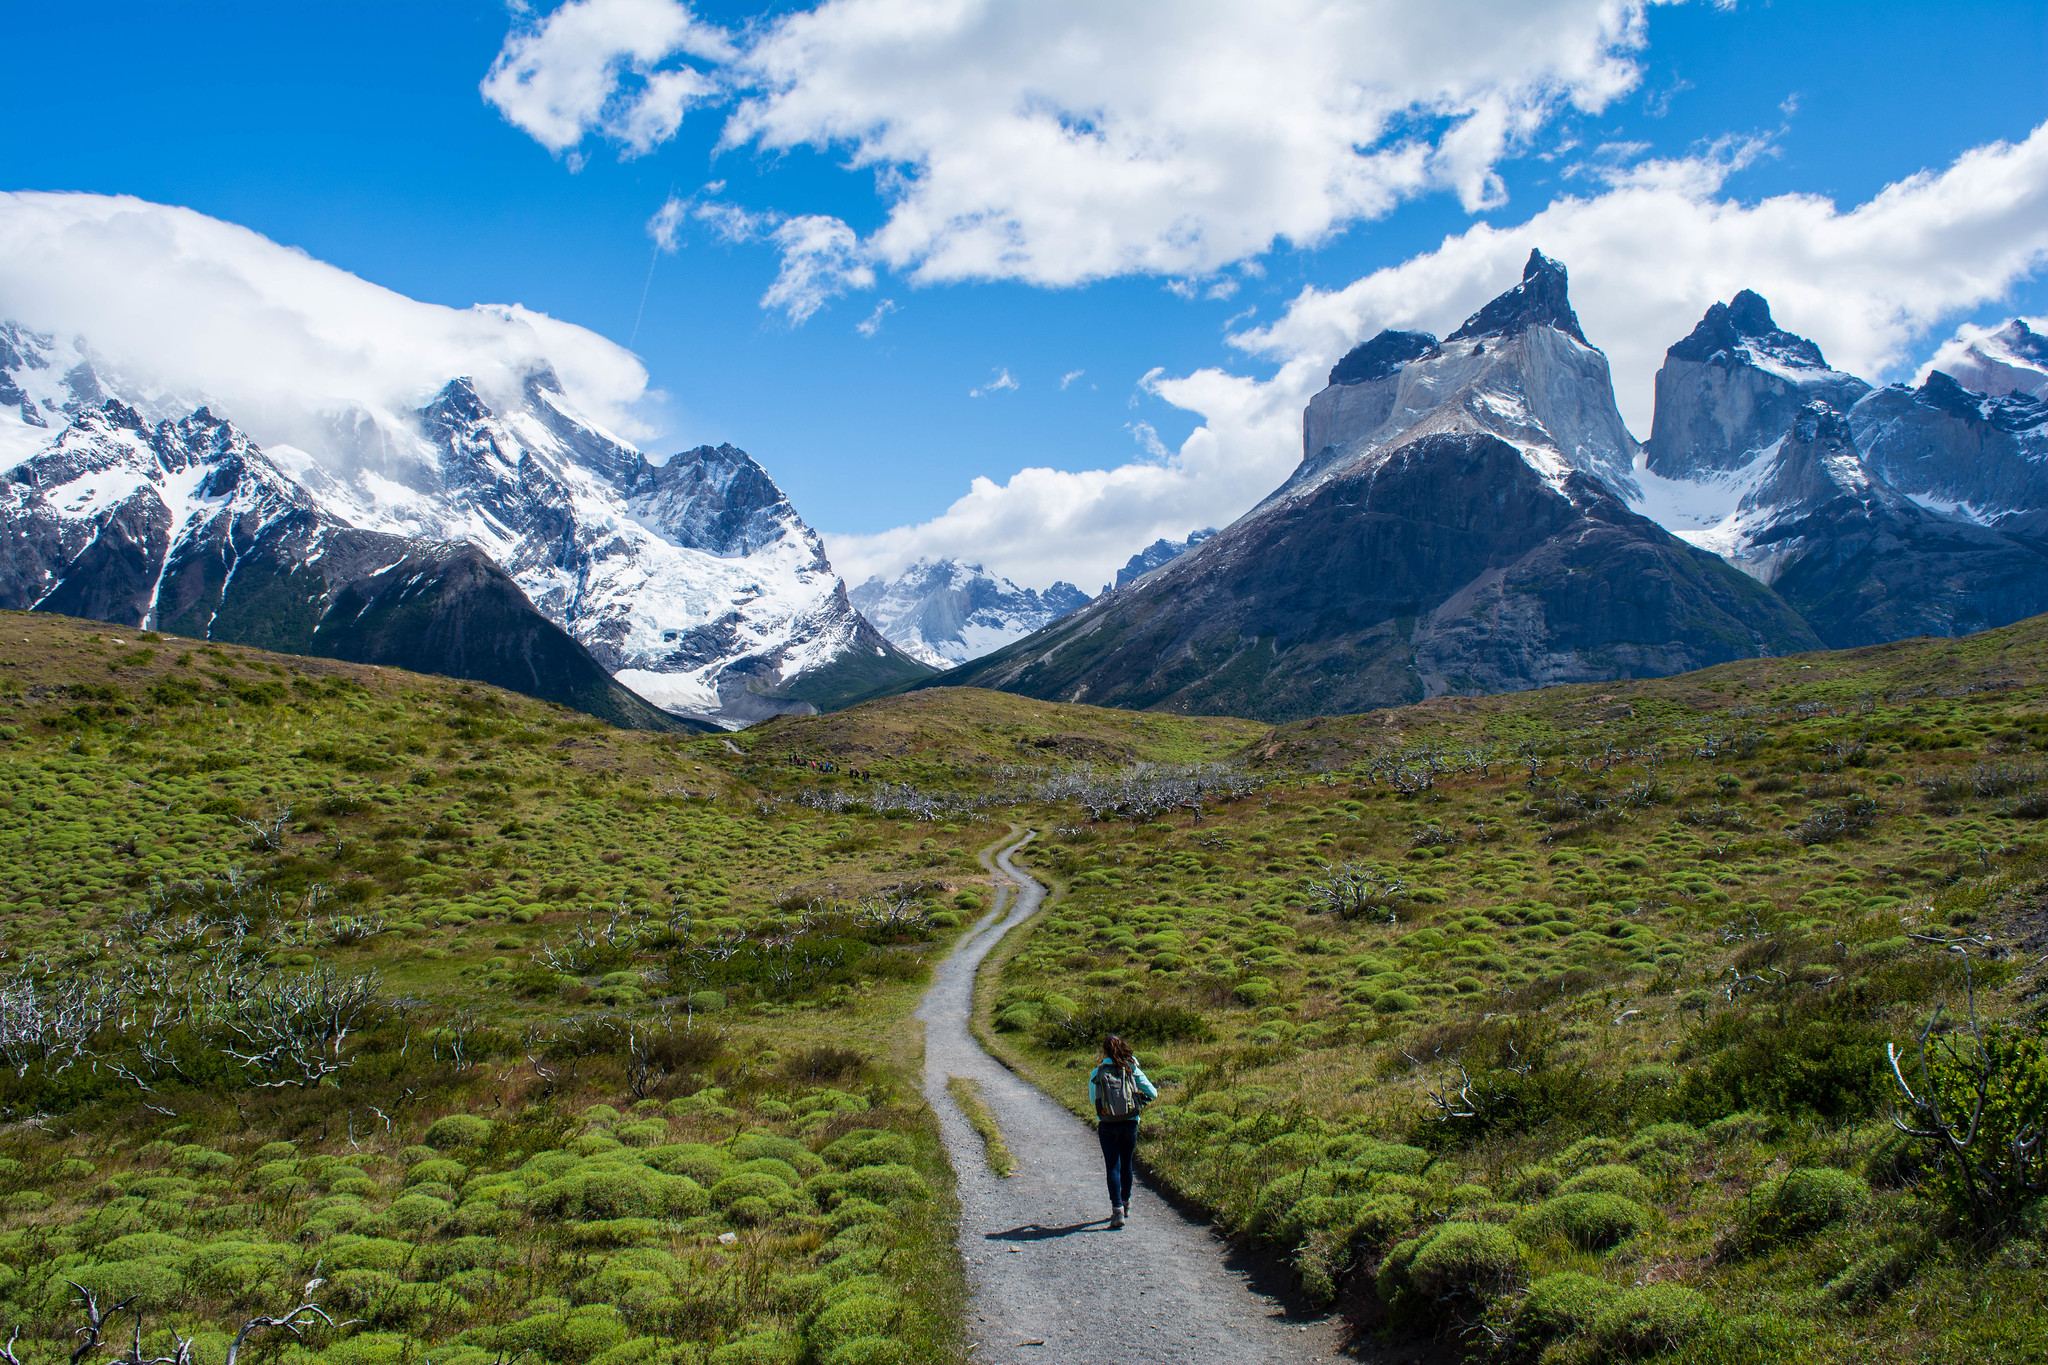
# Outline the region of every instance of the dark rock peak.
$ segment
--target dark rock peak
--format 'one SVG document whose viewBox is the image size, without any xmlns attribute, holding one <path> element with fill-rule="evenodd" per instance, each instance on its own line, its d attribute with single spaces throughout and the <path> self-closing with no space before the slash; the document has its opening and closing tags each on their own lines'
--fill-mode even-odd
<svg viewBox="0 0 2048 1365">
<path fill-rule="evenodd" d="M 1037 596 L 1042 605 L 1063 614 L 1073 611 L 1086 604 L 1090 599 L 1089 595 L 1072 583 L 1059 579 Z M 1032 590 L 1026 589 L 1027 597 Z"/>
<path fill-rule="evenodd" d="M 137 409 L 117 399 L 108 398 L 96 408 L 80 413 L 76 419 L 77 424 L 85 427 L 112 430 L 125 429 L 147 435 L 148 427 Z"/>
<path fill-rule="evenodd" d="M 1437 337 L 1427 332 L 1409 332 L 1387 329 L 1346 353 L 1329 374 L 1329 385 L 1356 384 L 1389 377 L 1406 363 L 1439 354 Z"/>
<path fill-rule="evenodd" d="M 48 362 L 44 354 L 49 343 L 47 339 L 27 330 L 12 322 L 0 323 L 0 372 L 28 368 L 47 368 Z"/>
<path fill-rule="evenodd" d="M 1824 401 L 1817 400 L 1804 405 L 1796 418 L 1792 432 L 1793 441 L 1803 444 L 1829 444 L 1844 447 L 1853 447 L 1853 435 L 1846 417 Z"/>
<path fill-rule="evenodd" d="M 685 484 L 718 489 L 727 508 L 738 510 L 766 508 L 786 502 L 786 497 L 765 470 L 746 451 L 727 443 L 714 447 L 707 444 L 675 454 L 662 466 L 645 466 L 642 482 L 646 485 L 673 487 Z"/>
<path fill-rule="evenodd" d="M 492 414 L 478 393 L 471 378 L 462 376 L 450 380 L 420 414 L 423 423 L 431 430 L 443 430 L 472 425 L 488 419 Z"/>
<path fill-rule="evenodd" d="M 1568 297 L 1568 277 L 1565 266 L 1533 249 L 1519 285 L 1499 296 L 1469 318 L 1446 342 L 1497 336 L 1512 336 L 1534 326 L 1548 325 L 1589 346 Z"/>
<path fill-rule="evenodd" d="M 110 396 L 102 385 L 96 372 L 89 361 L 82 360 L 64 375 L 63 381 L 72 396 L 63 406 L 66 411 L 74 415 L 94 408 L 109 400 Z"/>
<path fill-rule="evenodd" d="M 565 393 L 558 376 L 550 364 L 544 363 L 525 374 L 523 389 L 528 401 L 537 401 L 540 395 L 546 393 L 561 395 Z"/>
<path fill-rule="evenodd" d="M 1752 359 L 1759 352 L 1783 363 L 1825 370 L 1827 365 L 1817 345 L 1807 339 L 1777 328 L 1765 298 L 1745 288 L 1728 304 L 1714 303 L 1688 336 L 1667 349 L 1668 358 L 1719 365 L 1731 369 Z"/>
<path fill-rule="evenodd" d="M 1968 389 L 1946 372 L 1933 369 L 1918 390 L 1902 385 L 1896 386 L 1912 394 L 1917 403 L 1967 422 L 1984 422 L 2007 432 L 2021 432 L 2048 423 L 2048 400 L 2017 392 L 1996 399 Z"/>
<path fill-rule="evenodd" d="M 1739 291 L 1727 305 L 1728 318 L 1739 334 L 1745 336 L 1768 337 L 1779 333 L 1766 299 L 1754 291 L 1746 288 Z"/>
<path fill-rule="evenodd" d="M 176 422 L 162 421 L 151 434 L 160 459 L 170 468 L 179 468 L 192 461 L 206 462 L 243 453 L 251 446 L 245 435 L 229 421 L 212 414 L 208 407 L 203 406 Z"/>
<path fill-rule="evenodd" d="M 1994 334 L 2017 355 L 2039 361 L 2048 361 L 2048 337 L 2033 332 L 2024 319 L 2015 318 Z"/>
</svg>

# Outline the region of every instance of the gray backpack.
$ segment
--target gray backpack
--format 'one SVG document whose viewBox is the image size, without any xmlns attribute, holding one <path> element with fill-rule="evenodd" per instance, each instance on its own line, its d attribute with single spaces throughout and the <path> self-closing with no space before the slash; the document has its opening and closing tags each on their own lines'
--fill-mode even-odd
<svg viewBox="0 0 2048 1365">
<path fill-rule="evenodd" d="M 1126 1074 L 1111 1066 L 1099 1068 L 1097 1076 L 1098 1116 L 1106 1122 L 1136 1118 L 1139 1113 L 1141 1102 L 1135 1079 L 1135 1073 Z"/>
</svg>

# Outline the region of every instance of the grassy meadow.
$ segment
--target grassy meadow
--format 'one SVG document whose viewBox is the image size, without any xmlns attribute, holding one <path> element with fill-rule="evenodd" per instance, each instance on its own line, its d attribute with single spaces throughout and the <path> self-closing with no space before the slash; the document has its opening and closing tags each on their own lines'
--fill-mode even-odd
<svg viewBox="0 0 2048 1365">
<path fill-rule="evenodd" d="M 948 819 L 819 810 L 775 795 L 795 778 L 714 737 L 626 732 L 494 688 L 10 613 L 0 620 L 0 1326 L 22 1362 L 68 1358 L 97 1314 L 108 1351 L 220 1363 L 244 1323 L 311 1303 L 321 1310 L 251 1334 L 241 1360 L 356 1362 L 879 1362 L 954 1359 L 960 1288 L 945 1160 L 915 1082 L 919 1039 L 907 1019 L 929 965 L 988 894 L 975 853 L 1007 828 L 972 812 Z"/>
<path fill-rule="evenodd" d="M 245 1361 L 882 1364 L 962 1358 L 951 1180 L 921 1096 L 914 1005 L 931 962 L 989 903 L 977 852 L 1018 826 L 1039 831 L 1024 858 L 1057 892 L 984 969 L 980 1028 L 998 1053 L 1078 1110 L 1100 1033 L 1124 1032 L 1162 1088 L 1140 1155 L 1170 1187 L 1377 1342 L 1473 1361 L 2025 1360 L 2048 1356 L 2041 960 L 2048 947 L 2048 627 L 1723 667 L 1679 678 L 1460 700 L 1286 726 L 1112 711 L 942 688 L 721 737 L 628 732 L 482 686 L 9 613 L 0 626 L 0 1320 L 22 1362 L 68 1358 L 97 1313 L 109 1356 L 224 1362 L 244 1323 L 318 1306 L 248 1337 Z"/>
<path fill-rule="evenodd" d="M 1077 1109 L 1101 1032 L 1132 1036 L 1163 1091 L 1140 1154 L 1174 1190 L 1295 1269 L 1305 1293 L 1348 1314 L 1366 1340 L 1430 1340 L 1449 1358 L 1514 1361 L 2036 1360 L 2048 1357 L 2048 1180 L 2041 959 L 2048 942 L 2048 713 L 2039 621 L 1971 638 L 1731 665 L 1679 678 L 1466 700 L 1290 725 L 1255 738 L 1243 755 L 1258 789 L 1119 820 L 1075 803 L 1036 816 L 1046 836 L 1025 854 L 1061 892 L 982 986 L 989 1043 Z"/>
</svg>

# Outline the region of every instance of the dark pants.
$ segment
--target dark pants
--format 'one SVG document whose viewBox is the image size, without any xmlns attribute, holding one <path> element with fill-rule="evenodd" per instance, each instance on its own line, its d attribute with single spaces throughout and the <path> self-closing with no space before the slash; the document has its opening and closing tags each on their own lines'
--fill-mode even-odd
<svg viewBox="0 0 2048 1365">
<path fill-rule="evenodd" d="M 1139 1121 L 1132 1119 L 1099 1122 L 1098 1135 L 1105 1162 L 1108 1191 L 1113 1205 L 1119 1207 L 1128 1206 L 1134 1175 L 1134 1157 Z"/>
</svg>

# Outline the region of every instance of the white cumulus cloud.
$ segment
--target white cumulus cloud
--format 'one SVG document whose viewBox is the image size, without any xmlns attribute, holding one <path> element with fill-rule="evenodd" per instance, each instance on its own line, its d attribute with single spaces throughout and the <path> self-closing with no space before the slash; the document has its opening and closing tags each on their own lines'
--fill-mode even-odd
<svg viewBox="0 0 2048 1365">
<path fill-rule="evenodd" d="M 482 88 L 504 115 L 558 154 L 598 135 L 633 155 L 671 135 L 693 103 L 730 99 L 722 145 L 827 150 L 874 172 L 888 217 L 859 247 L 864 257 L 924 282 L 1000 278 L 1057 286 L 1136 272 L 1197 278 L 1264 253 L 1280 240 L 1308 246 L 1425 192 L 1450 191 L 1470 210 L 1499 206 L 1506 192 L 1494 167 L 1566 107 L 1596 113 L 1638 83 L 1646 0 L 1443 0 L 1424 6 L 1400 0 L 1179 0 L 1088 6 L 973 0 L 831 0 L 737 33 L 714 29 L 674 0 L 577 0 L 510 33 Z"/>
<path fill-rule="evenodd" d="M 1335 290 L 1305 289 L 1273 324 L 1234 335 L 1240 349 L 1275 366 L 1265 379 L 1209 367 L 1181 377 L 1148 374 L 1144 388 L 1203 421 L 1169 457 L 1092 470 L 1025 469 L 1001 484 L 983 477 L 933 520 L 873 535 L 829 537 L 834 561 L 888 574 L 919 555 L 958 554 L 1034 587 L 1079 573 L 1095 581 L 1151 539 L 1232 521 L 1282 481 L 1301 457 L 1301 411 L 1345 350 L 1388 326 L 1446 333 L 1517 279 L 1530 250 L 1538 247 L 1570 268 L 1572 298 L 1587 336 L 1610 356 L 1621 411 L 1640 436 L 1648 434 L 1654 375 L 1668 346 L 1688 333 L 1708 306 L 1748 287 L 1766 296 L 1781 326 L 1817 340 L 1832 364 L 1877 382 L 1905 375 L 1932 333 L 1955 316 L 2006 296 L 2016 283 L 2048 262 L 2048 124 L 2021 141 L 1972 148 L 1947 169 L 1916 174 L 1845 210 L 1821 196 L 1789 194 L 1746 205 L 1721 194 L 1726 175 L 1752 148 L 1729 148 L 1697 159 L 1641 165 L 1596 197 L 1560 199 L 1516 227 L 1475 226 L 1436 248 Z"/>
<path fill-rule="evenodd" d="M 102 361 L 124 377 L 164 392 L 211 401 L 260 440 L 308 445 L 322 415 L 357 405 L 399 412 L 421 404 L 452 377 L 470 375 L 487 395 L 516 395 L 526 374 L 550 364 L 577 405 L 622 436 L 646 435 L 633 410 L 647 395 L 646 371 L 631 353 L 593 332 L 513 304 L 457 309 L 410 299 L 246 229 L 188 210 L 124 196 L 0 192 L 0 316 L 41 332 L 83 337 Z"/>
<path fill-rule="evenodd" d="M 513 29 L 481 84 L 482 95 L 509 120 L 557 155 L 574 149 L 593 130 L 623 145 L 629 153 L 644 153 L 675 135 L 688 108 L 717 93 L 716 66 L 734 53 L 723 31 L 697 21 L 687 5 L 671 0 L 571 0 L 538 23 Z M 682 62 L 684 56 L 700 58 L 713 66 L 710 73 Z"/>
</svg>

